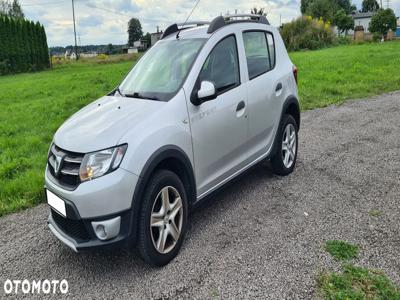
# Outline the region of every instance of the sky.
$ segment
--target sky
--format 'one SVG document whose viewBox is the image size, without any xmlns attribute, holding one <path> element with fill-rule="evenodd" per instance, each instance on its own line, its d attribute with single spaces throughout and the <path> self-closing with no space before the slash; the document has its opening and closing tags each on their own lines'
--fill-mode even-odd
<svg viewBox="0 0 400 300">
<path fill-rule="evenodd" d="M 75 0 L 75 11 L 78 41 L 78 45 L 99 44 L 127 44 L 127 23 L 131 17 L 137 17 L 141 22 L 144 33 L 149 32 L 155 32 L 158 25 L 163 30 L 170 24 L 184 21 L 195 4 L 197 0 L 113 0 Z M 204 20 L 209 21 L 220 14 L 233 13 L 249 13 L 252 7 L 264 8 L 272 25 L 279 26 L 281 20 L 284 24 L 300 15 L 300 0 L 201 0 L 189 20 Z M 71 0 L 19 0 L 24 12 L 27 18 L 42 23 L 45 27 L 49 46 L 66 46 L 74 43 Z M 396 11 L 396 16 L 400 16 L 400 0 L 389 0 L 389 6 Z M 360 10 L 362 0 L 352 0 Z M 382 0 L 385 8 L 388 0 Z"/>
</svg>

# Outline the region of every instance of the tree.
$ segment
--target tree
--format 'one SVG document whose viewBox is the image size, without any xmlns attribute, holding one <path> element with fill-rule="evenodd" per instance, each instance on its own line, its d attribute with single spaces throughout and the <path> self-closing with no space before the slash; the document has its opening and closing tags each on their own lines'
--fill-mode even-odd
<svg viewBox="0 0 400 300">
<path fill-rule="evenodd" d="M 143 35 L 142 27 L 140 22 L 137 18 L 133 18 L 129 21 L 128 26 L 128 46 L 132 47 L 135 41 L 137 41 L 141 39 Z"/>
<path fill-rule="evenodd" d="M 301 0 L 301 4 L 300 9 L 302 14 L 304 15 L 307 11 L 307 10 L 310 5 L 312 1 L 313 0 Z"/>
<path fill-rule="evenodd" d="M 251 10 L 251 14 L 263 16 L 267 16 L 267 13 L 265 13 L 265 8 L 256 9 L 258 8 L 256 7 L 255 7 Z"/>
<path fill-rule="evenodd" d="M 8 15 L 10 8 L 10 3 L 8 1 L 0 0 L 0 15 Z"/>
<path fill-rule="evenodd" d="M 376 14 L 372 17 L 369 28 L 369 31 L 373 33 L 379 34 L 382 36 L 382 40 L 385 37 L 390 29 L 394 31 L 394 29 L 395 31 L 397 26 L 396 21 L 397 20 L 395 15 L 392 9 L 388 8 L 389 9 L 379 9 Z"/>
<path fill-rule="evenodd" d="M 114 48 L 112 44 L 113 43 L 109 43 L 107 46 L 106 54 L 111 55 L 112 54 L 114 49 L 112 48 Z"/>
<path fill-rule="evenodd" d="M 45 31 L 44 26 L 39 24 L 39 35 L 41 47 L 41 64 L 43 68 L 47 68 L 50 67 L 49 55 L 49 51 L 48 47 L 46 34 Z"/>
<path fill-rule="evenodd" d="M 339 8 L 337 1 L 333 0 L 314 0 L 314 1 L 310 3 L 309 7 L 307 9 L 306 13 L 312 17 L 316 19 L 320 19 L 321 18 L 325 21 L 332 21 L 335 13 Z"/>
<path fill-rule="evenodd" d="M 362 12 L 374 12 L 378 10 L 380 8 L 378 2 L 375 0 L 363 0 L 362 3 Z"/>
<path fill-rule="evenodd" d="M 347 15 L 356 10 L 356 6 L 352 5 L 350 0 L 301 0 L 301 5 L 300 9 L 303 14 L 307 14 L 317 19 L 321 18 L 325 21 L 332 21 L 335 15 L 338 10 L 343 9 Z"/>
<path fill-rule="evenodd" d="M 9 16 L 10 16 L 14 18 L 24 19 L 24 14 L 18 0 L 14 0 L 10 6 L 9 13 L 8 11 Z"/>
<path fill-rule="evenodd" d="M 151 46 L 151 35 L 148 31 L 144 37 L 145 40 L 147 44 L 147 47 L 150 48 Z"/>
<path fill-rule="evenodd" d="M 338 27 L 339 35 L 340 37 L 340 34 L 354 28 L 354 20 L 352 17 L 352 16 L 346 14 L 346 13 L 343 9 L 339 9 L 334 16 L 333 23 Z"/>
</svg>

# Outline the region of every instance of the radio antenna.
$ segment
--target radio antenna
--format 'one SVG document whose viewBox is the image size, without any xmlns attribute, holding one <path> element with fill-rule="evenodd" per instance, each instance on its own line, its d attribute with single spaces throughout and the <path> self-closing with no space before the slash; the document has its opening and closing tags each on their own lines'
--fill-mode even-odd
<svg viewBox="0 0 400 300">
<path fill-rule="evenodd" d="M 181 27 L 178 31 L 176 37 L 176 39 L 179 39 L 179 35 L 182 29 L 186 24 L 189 19 L 196 8 L 200 1 L 201 0 L 197 0 L 197 1 L 192 9 L 190 13 Z"/>
</svg>

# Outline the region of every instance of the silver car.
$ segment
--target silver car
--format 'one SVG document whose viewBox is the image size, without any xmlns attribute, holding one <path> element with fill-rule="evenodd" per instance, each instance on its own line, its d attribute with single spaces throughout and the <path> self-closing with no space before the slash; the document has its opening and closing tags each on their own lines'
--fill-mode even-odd
<svg viewBox="0 0 400 300">
<path fill-rule="evenodd" d="M 297 70 L 290 59 L 278 30 L 270 25 L 266 17 L 255 15 L 231 15 L 218 17 L 211 22 L 200 22 L 170 25 L 162 37 L 140 60 L 114 91 L 83 108 L 67 120 L 57 131 L 49 151 L 45 180 L 47 201 L 50 206 L 49 228 L 57 238 L 75 251 L 100 247 L 121 246 L 135 247 L 146 262 L 159 266 L 165 265 L 177 255 L 184 239 L 188 221 L 188 212 L 208 195 L 255 164 L 269 159 L 275 174 L 288 175 L 293 171 L 296 161 L 300 120 L 297 83 Z"/>
</svg>

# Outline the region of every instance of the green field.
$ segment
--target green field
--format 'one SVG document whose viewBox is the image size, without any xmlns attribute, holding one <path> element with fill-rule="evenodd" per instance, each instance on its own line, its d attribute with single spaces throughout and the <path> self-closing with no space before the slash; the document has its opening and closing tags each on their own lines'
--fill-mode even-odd
<svg viewBox="0 0 400 300">
<path fill-rule="evenodd" d="M 116 86 L 132 66 L 135 61 L 108 63 L 75 63 L 58 66 L 51 70 L 39 73 L 0 77 L 0 216 L 21 209 L 30 207 L 43 201 L 43 177 L 48 147 L 55 131 L 70 115 L 90 102 L 103 95 Z M 372 44 L 345 46 L 310 52 L 300 52 L 291 54 L 292 59 L 299 69 L 299 82 L 302 110 L 310 109 L 342 102 L 347 99 L 357 98 L 400 89 L 400 42 L 390 42 L 382 44 Z"/>
</svg>

